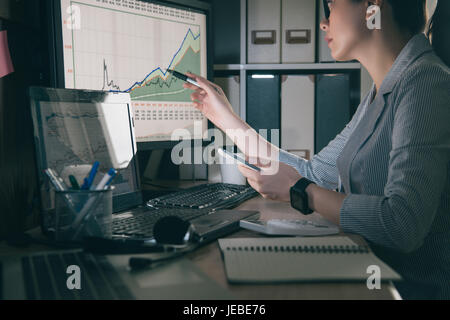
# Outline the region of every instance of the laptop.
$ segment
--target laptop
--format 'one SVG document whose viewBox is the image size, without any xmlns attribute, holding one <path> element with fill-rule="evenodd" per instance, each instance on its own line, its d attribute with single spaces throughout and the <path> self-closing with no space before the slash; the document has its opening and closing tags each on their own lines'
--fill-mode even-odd
<svg viewBox="0 0 450 320">
<path fill-rule="evenodd" d="M 81 182 L 88 174 L 94 161 L 100 162 L 99 172 L 93 184 L 97 184 L 101 178 L 110 168 L 114 168 L 119 172 L 113 182 L 113 235 L 121 238 L 130 236 L 148 239 L 152 237 L 152 228 L 157 219 L 165 215 L 180 215 L 193 224 L 199 236 L 207 242 L 218 238 L 238 229 L 240 220 L 258 213 L 254 211 L 227 210 L 212 212 L 207 210 L 189 209 L 152 209 L 144 205 L 140 185 L 140 180 L 137 159 L 137 151 L 130 95 L 126 93 L 115 93 L 100 91 L 30 87 L 31 111 L 34 128 L 34 133 L 41 200 L 42 220 L 42 229 L 45 234 L 51 236 L 53 231 L 52 210 L 54 210 L 54 195 L 49 182 L 42 172 L 47 168 L 52 168 L 69 185 L 69 176 L 72 175 Z M 125 232 L 131 228 L 141 229 L 142 232 Z"/>
<path fill-rule="evenodd" d="M 104 256 L 88 254 L 78 250 L 45 252 L 19 256 L 0 257 L 0 300 L 133 300 L 137 299 L 152 300 L 184 300 L 233 299 L 231 293 L 210 279 L 189 260 L 184 258 L 166 263 L 162 266 L 150 269 L 130 271 L 128 267 L 129 255 Z"/>
</svg>

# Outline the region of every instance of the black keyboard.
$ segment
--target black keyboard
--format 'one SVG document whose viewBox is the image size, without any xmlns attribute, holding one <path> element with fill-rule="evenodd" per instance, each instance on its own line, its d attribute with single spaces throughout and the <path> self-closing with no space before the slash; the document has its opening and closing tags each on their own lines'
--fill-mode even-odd
<svg viewBox="0 0 450 320">
<path fill-rule="evenodd" d="M 26 294 L 28 299 L 33 300 L 37 299 L 42 300 L 87 300 L 98 299 L 102 300 L 121 299 L 127 300 L 135 298 L 125 285 L 117 272 L 104 256 L 97 256 L 77 251 L 79 252 L 41 254 L 37 255 L 22 257 L 22 264 Z M 70 290 L 67 286 L 67 266 L 75 265 L 80 267 L 81 275 L 81 290 Z"/>
<path fill-rule="evenodd" d="M 239 205 L 245 201 L 259 195 L 256 191 L 250 187 L 246 186 L 220 183 L 214 184 L 206 184 L 194 187 L 153 199 L 147 202 L 147 206 L 157 208 L 176 208 L 199 209 L 209 209 L 213 210 L 226 209 L 231 209 Z"/>
</svg>

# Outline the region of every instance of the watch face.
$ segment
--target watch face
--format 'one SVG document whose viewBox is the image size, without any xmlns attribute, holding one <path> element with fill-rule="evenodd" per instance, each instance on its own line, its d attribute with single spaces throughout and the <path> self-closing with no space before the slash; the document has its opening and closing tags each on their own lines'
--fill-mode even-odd
<svg viewBox="0 0 450 320">
<path fill-rule="evenodd" d="M 306 212 L 307 210 L 302 194 L 298 191 L 294 191 L 292 192 L 291 193 L 291 205 L 296 209 L 302 212 Z"/>
</svg>

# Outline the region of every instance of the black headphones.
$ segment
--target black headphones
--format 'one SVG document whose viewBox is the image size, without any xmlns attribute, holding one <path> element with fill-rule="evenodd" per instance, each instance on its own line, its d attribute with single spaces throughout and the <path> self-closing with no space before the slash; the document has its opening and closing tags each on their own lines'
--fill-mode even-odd
<svg viewBox="0 0 450 320">
<path fill-rule="evenodd" d="M 173 253 L 167 256 L 155 259 L 147 258 L 139 258 L 133 257 L 129 259 L 129 265 L 132 270 L 148 268 L 153 264 L 170 260 L 177 258 L 196 249 L 202 240 L 195 231 L 194 226 L 188 222 L 181 219 L 181 218 L 174 216 L 168 216 L 170 217 L 165 217 L 158 220 L 154 227 L 154 238 L 158 244 L 170 249 Z"/>
<path fill-rule="evenodd" d="M 83 239 L 82 246 L 85 251 L 94 254 L 129 254 L 152 253 L 178 251 L 201 241 L 200 237 L 196 233 L 193 225 L 186 221 L 176 216 L 168 216 L 160 219 L 156 222 L 153 228 L 154 241 L 149 242 L 137 239 L 122 239 L 118 238 L 110 239 L 95 237 L 86 237 Z"/>
<path fill-rule="evenodd" d="M 186 221 L 176 216 L 168 216 L 160 219 L 156 222 L 153 228 L 153 232 L 156 243 L 148 244 L 146 241 L 125 239 L 123 240 L 98 238 L 94 237 L 86 237 L 83 242 L 84 251 L 95 254 L 132 254 L 155 253 L 171 253 L 170 255 L 155 259 L 147 258 L 130 258 L 129 263 L 131 269 L 141 269 L 146 268 L 157 262 L 162 262 L 176 258 L 194 250 L 201 243 L 202 239 L 197 234 L 193 225 Z"/>
</svg>

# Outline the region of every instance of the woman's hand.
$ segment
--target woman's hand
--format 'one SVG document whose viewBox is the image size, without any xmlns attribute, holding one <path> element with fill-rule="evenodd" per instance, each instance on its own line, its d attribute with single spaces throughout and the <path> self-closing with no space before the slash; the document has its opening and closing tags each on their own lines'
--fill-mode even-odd
<svg viewBox="0 0 450 320">
<path fill-rule="evenodd" d="M 242 165 L 239 165 L 239 170 L 247 179 L 250 185 L 265 198 L 269 199 L 290 202 L 290 188 L 296 184 L 302 177 L 295 168 L 280 162 L 278 163 L 271 163 L 270 167 L 263 168 L 261 169 L 266 171 L 262 174 L 261 172 L 257 172 Z"/>
<path fill-rule="evenodd" d="M 201 87 L 201 88 L 189 83 L 186 83 L 182 86 L 195 91 L 190 95 L 195 107 L 203 113 L 203 115 L 218 127 L 223 130 L 227 129 L 229 126 L 229 122 L 233 121 L 237 116 L 233 111 L 232 107 L 222 89 L 215 84 L 202 77 L 191 73 L 185 74 L 190 78 L 194 79 Z"/>
</svg>

